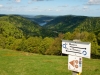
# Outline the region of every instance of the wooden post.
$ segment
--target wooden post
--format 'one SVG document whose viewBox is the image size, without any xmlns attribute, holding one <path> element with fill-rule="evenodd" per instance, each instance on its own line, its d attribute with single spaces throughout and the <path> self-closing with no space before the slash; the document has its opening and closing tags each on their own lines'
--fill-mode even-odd
<svg viewBox="0 0 100 75">
<path fill-rule="evenodd" d="M 78 72 L 73 71 L 72 74 L 73 75 L 78 75 L 80 73 Z M 72 41 L 80 42 L 80 40 L 74 40 Z"/>
<path fill-rule="evenodd" d="M 80 73 L 78 72 L 73 71 L 72 74 L 73 75 L 78 75 Z"/>
</svg>

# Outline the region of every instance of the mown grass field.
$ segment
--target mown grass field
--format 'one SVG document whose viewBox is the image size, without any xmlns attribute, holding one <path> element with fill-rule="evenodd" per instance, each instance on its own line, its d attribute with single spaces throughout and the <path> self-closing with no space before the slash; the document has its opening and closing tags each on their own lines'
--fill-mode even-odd
<svg viewBox="0 0 100 75">
<path fill-rule="evenodd" d="M 66 56 L 56 56 L 42 55 L 29 53 L 25 52 L 21 52 L 10 50 L 4 49 L 0 49 L 0 75 L 72 75 L 72 72 L 68 70 L 67 65 L 68 67 L 67 61 L 68 63 L 68 57 Z M 83 62 L 83 70 L 82 75 L 100 75 L 100 60 L 98 59 L 85 59 L 84 57 Z"/>
</svg>

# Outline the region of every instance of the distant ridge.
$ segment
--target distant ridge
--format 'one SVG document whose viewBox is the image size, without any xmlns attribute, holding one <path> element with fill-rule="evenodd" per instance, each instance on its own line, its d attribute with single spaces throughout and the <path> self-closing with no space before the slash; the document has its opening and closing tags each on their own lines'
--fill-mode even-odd
<svg viewBox="0 0 100 75">
<path fill-rule="evenodd" d="M 59 16 L 57 17 L 53 20 L 49 22 L 44 26 L 46 29 L 50 29 L 51 30 L 65 33 L 66 32 L 72 32 L 77 28 L 81 30 L 82 31 L 90 31 L 88 32 L 93 31 L 93 32 L 99 30 L 100 30 L 100 17 L 95 17 L 81 16 L 69 15 L 65 15 L 67 16 Z"/>
<path fill-rule="evenodd" d="M 39 15 L 35 16 L 29 15 L 20 15 L 32 21 L 37 23 L 41 26 L 42 26 L 46 24 L 55 18 L 57 16 L 53 16 L 43 15 Z"/>
<path fill-rule="evenodd" d="M 0 14 L 0 24 L 5 27 L 3 27 L 5 31 L 7 33 L 6 30 L 9 29 L 8 32 L 9 30 L 9 33 L 10 33 L 14 32 L 18 30 L 18 33 L 21 33 L 21 37 L 23 35 L 28 37 L 31 36 L 43 36 L 43 37 L 47 36 L 54 37 L 58 35 L 60 33 L 73 32 L 76 28 L 80 30 L 81 31 L 85 31 L 99 33 L 100 31 L 100 17 L 96 17 L 80 16 L 72 15 L 56 16 L 38 15 L 36 16 L 32 15 L 35 17 L 31 18 L 30 17 L 29 19 L 27 14 L 27 18 L 19 15 L 10 15 Z M 40 27 L 39 23 L 45 23 L 45 25 L 41 26 Z M 18 29 L 13 31 L 12 28 L 9 28 L 12 27 L 16 29 Z M 4 26 L 8 26 L 6 25 L 9 24 L 9 26 L 8 28 Z M 9 35 L 11 34 L 7 34 L 7 35 Z M 2 31 L 2 28 L 1 29 Z"/>
</svg>

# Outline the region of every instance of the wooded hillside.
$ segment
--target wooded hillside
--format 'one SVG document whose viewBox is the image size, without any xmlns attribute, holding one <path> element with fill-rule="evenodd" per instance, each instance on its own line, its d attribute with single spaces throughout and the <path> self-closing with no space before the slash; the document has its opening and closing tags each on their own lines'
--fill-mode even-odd
<svg viewBox="0 0 100 75">
<path fill-rule="evenodd" d="M 74 16 L 65 16 L 59 17 L 54 20 L 53 20 L 44 27 L 38 25 L 38 24 L 27 19 L 17 15 L 9 15 L 5 16 L 5 15 L 0 17 L 0 48 L 5 48 L 14 50 L 23 51 L 29 52 L 42 54 L 47 55 L 45 54 L 52 55 L 60 55 L 62 54 L 61 49 L 62 45 L 61 44 L 62 40 L 61 39 L 69 40 L 78 39 L 85 42 L 91 42 L 92 46 L 91 47 L 91 51 L 92 57 L 100 56 L 100 18 L 98 17 L 94 17 Z"/>
</svg>

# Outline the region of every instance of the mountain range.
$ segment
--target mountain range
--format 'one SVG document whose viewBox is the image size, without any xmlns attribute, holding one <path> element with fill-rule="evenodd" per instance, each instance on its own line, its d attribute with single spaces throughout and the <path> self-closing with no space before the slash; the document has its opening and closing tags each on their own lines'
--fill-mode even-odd
<svg viewBox="0 0 100 75">
<path fill-rule="evenodd" d="M 96 33 L 100 32 L 100 17 L 96 17 L 80 16 L 73 15 L 57 16 L 49 16 L 45 15 L 47 16 L 43 15 L 34 16 L 16 15 L 6 15 L 2 14 L 4 15 L 0 15 L 0 34 L 3 34 L 5 36 L 11 36 L 9 35 L 17 37 L 26 36 L 26 37 L 33 36 L 40 36 L 44 37 L 48 36 L 50 37 L 54 37 L 58 35 L 60 33 L 72 32 L 77 28 L 81 31 L 96 32 Z M 42 24 L 43 23 L 45 24 Z"/>
<path fill-rule="evenodd" d="M 26 18 L 27 19 L 28 19 L 37 23 L 41 26 L 45 25 L 46 24 L 55 18 L 57 16 L 52 16 L 40 15 L 35 16 L 29 15 L 20 15 Z"/>
<path fill-rule="evenodd" d="M 45 25 L 43 26 L 47 29 L 54 30 L 54 31 L 66 33 L 64 32 L 72 32 L 77 28 L 81 31 L 85 31 L 92 32 L 90 31 L 94 32 L 100 30 L 100 17 L 94 17 L 82 16 L 68 15 L 66 16 L 60 16 L 56 17 L 56 18 Z"/>
<path fill-rule="evenodd" d="M 1 33 L 5 36 L 11 36 L 9 35 L 13 36 L 17 36 L 18 37 L 23 35 L 24 36 L 35 36 L 36 34 L 36 36 L 40 35 L 40 32 L 41 26 L 40 26 L 35 22 L 33 22 L 25 18 L 18 15 L 7 15 L 5 16 L 6 15 L 0 17 L 0 33 Z"/>
</svg>

